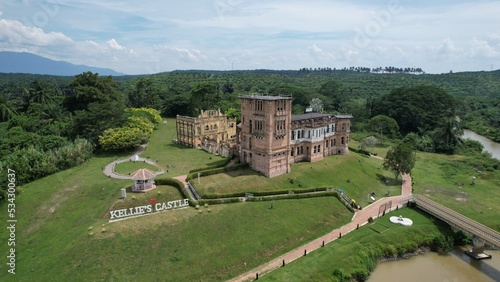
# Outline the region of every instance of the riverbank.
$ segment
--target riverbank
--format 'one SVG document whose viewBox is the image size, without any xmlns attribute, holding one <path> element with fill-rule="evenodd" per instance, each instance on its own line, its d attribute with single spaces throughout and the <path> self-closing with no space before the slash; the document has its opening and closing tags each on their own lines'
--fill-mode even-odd
<svg viewBox="0 0 500 282">
<path fill-rule="evenodd" d="M 415 256 L 421 255 L 431 251 L 431 248 L 428 246 L 421 246 L 414 251 L 409 253 L 406 253 L 402 255 L 395 255 L 391 257 L 383 257 L 378 260 L 377 263 L 390 262 L 392 262 L 407 259 L 411 258 Z"/>
<path fill-rule="evenodd" d="M 416 209 L 406 208 L 385 215 L 375 220 L 373 224 L 368 224 L 328 244 L 314 252 L 304 257 L 259 278 L 265 281 L 320 281 L 336 279 L 340 281 L 358 280 L 362 281 L 367 279 L 380 261 L 384 259 L 389 259 L 409 257 L 413 254 L 421 253 L 429 249 L 437 249 L 442 243 L 445 248 L 449 243 L 449 239 L 454 233 L 450 226 Z M 414 224 L 410 227 L 390 223 L 389 217 L 397 214 L 412 219 Z M 374 229 L 381 232 L 375 232 Z"/>
<path fill-rule="evenodd" d="M 477 133 L 470 130 L 464 130 L 464 133 L 462 137 L 464 139 L 469 139 L 474 140 L 480 142 L 483 146 L 483 151 L 485 151 L 491 153 L 492 157 L 497 159 L 500 160 L 500 143 L 494 141 L 484 136 L 477 134 Z"/>
</svg>

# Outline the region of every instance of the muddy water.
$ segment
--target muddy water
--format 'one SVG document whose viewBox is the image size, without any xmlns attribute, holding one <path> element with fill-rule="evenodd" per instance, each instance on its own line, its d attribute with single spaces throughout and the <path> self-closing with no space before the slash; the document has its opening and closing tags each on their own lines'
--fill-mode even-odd
<svg viewBox="0 0 500 282">
<path fill-rule="evenodd" d="M 473 260 L 463 253 L 465 249 L 457 248 L 448 255 L 441 255 L 431 252 L 416 256 L 408 259 L 391 262 L 379 263 L 367 282 L 387 282 L 391 281 L 418 282 L 424 281 L 429 282 L 437 281 L 456 282 L 500 281 L 500 251 L 486 251 L 486 253 L 491 254 L 494 258 L 480 261 Z"/>
<path fill-rule="evenodd" d="M 464 134 L 461 138 L 467 139 L 467 138 L 478 141 L 482 144 L 484 148 L 483 150 L 491 153 L 493 158 L 500 159 L 500 143 L 497 143 L 472 131 L 468 130 L 464 130 Z"/>
</svg>

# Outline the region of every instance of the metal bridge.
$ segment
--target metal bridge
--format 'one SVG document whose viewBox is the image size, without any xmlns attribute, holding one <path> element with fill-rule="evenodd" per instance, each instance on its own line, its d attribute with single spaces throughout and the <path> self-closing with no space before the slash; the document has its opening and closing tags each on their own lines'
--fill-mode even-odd
<svg viewBox="0 0 500 282">
<path fill-rule="evenodd" d="M 469 254 L 476 258 L 485 258 L 490 256 L 484 254 L 484 246 L 485 242 L 490 244 L 496 247 L 500 247 L 500 233 L 492 229 L 458 213 L 446 207 L 435 202 L 424 196 L 414 194 L 413 199 L 418 208 L 442 220 L 452 226 L 472 235 L 473 237 L 474 245 L 472 250 Z"/>
</svg>

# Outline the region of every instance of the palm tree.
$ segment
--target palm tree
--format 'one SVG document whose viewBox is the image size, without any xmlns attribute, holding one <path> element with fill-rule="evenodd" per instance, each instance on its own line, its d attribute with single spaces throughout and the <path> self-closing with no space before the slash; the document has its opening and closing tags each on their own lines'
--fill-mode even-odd
<svg viewBox="0 0 500 282">
<path fill-rule="evenodd" d="M 463 134 L 463 128 L 461 127 L 461 123 L 460 117 L 456 116 L 454 117 L 450 117 L 446 118 L 438 125 L 434 131 L 434 136 L 437 149 L 448 153 L 453 153 L 453 152 L 461 141 L 461 137 Z"/>
<path fill-rule="evenodd" d="M 4 94 L 2 93 L 0 93 L 0 121 L 7 121 L 14 117 L 18 115 L 18 113 L 9 105 L 7 100 Z"/>
<path fill-rule="evenodd" d="M 48 83 L 37 80 L 34 80 L 30 85 L 29 89 L 25 90 L 27 94 L 29 101 L 29 103 L 34 103 L 34 102 L 42 104 L 49 103 L 53 101 L 54 95 L 56 90 L 54 89 L 53 85 L 49 85 Z"/>
</svg>

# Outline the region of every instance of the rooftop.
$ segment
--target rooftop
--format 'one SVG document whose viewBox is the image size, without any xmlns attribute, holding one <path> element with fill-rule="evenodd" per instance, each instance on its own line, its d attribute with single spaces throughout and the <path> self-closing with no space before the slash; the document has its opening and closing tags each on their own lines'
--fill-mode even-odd
<svg viewBox="0 0 500 282">
<path fill-rule="evenodd" d="M 156 176 L 155 172 L 145 168 L 141 168 L 141 169 L 135 171 L 131 173 L 130 178 L 133 180 L 145 180 L 152 179 Z"/>
<path fill-rule="evenodd" d="M 313 112 L 304 114 L 296 115 L 292 115 L 292 121 L 295 121 L 309 119 L 317 118 L 328 117 L 333 116 L 337 118 L 352 118 L 352 115 L 340 115 L 330 114 L 316 113 Z"/>
<path fill-rule="evenodd" d="M 260 94 L 251 94 L 249 95 L 240 95 L 239 98 L 244 99 L 252 99 L 269 100 L 273 101 L 278 100 L 291 100 L 293 96 L 289 95 L 272 96 Z"/>
</svg>

